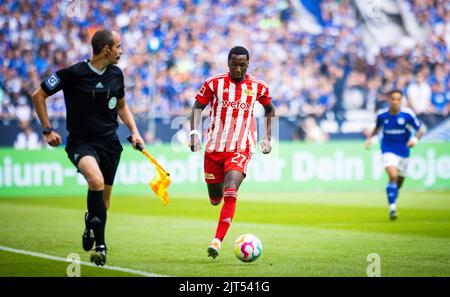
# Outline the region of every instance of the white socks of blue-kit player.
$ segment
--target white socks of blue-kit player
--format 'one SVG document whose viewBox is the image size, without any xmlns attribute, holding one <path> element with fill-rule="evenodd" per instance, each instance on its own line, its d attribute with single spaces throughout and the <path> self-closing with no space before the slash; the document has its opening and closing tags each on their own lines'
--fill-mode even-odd
<svg viewBox="0 0 450 297">
<path fill-rule="evenodd" d="M 396 211 L 396 204 L 395 203 L 391 203 L 389 206 L 390 211 Z"/>
</svg>

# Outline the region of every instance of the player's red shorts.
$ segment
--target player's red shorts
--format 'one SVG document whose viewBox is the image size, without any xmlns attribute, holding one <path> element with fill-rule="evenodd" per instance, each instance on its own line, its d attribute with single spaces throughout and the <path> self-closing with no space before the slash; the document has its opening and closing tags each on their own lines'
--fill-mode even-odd
<svg viewBox="0 0 450 297">
<path fill-rule="evenodd" d="M 246 176 L 248 163 L 251 157 L 251 153 L 241 152 L 205 152 L 204 161 L 204 167 L 205 181 L 210 184 L 223 182 L 224 180 L 225 173 L 230 170 L 235 170 L 244 174 Z"/>
</svg>

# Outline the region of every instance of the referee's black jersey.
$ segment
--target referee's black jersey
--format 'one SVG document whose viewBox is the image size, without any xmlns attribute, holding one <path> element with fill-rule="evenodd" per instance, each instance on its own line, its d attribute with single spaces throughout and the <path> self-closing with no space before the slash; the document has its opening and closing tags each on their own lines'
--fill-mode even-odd
<svg viewBox="0 0 450 297">
<path fill-rule="evenodd" d="M 114 135 L 119 125 L 117 118 L 118 114 L 117 101 L 123 98 L 125 93 L 124 88 L 124 77 L 120 68 L 114 65 L 109 65 L 101 72 L 91 66 L 88 59 L 87 60 L 59 70 L 41 83 L 41 88 L 50 96 L 63 89 L 66 107 L 67 129 L 69 133 L 69 137 L 85 139 L 97 139 L 108 138 Z"/>
</svg>

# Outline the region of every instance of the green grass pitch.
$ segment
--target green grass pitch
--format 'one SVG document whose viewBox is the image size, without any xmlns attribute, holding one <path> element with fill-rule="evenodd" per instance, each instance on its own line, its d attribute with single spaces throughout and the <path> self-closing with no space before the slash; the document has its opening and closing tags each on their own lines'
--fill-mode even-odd
<svg viewBox="0 0 450 297">
<path fill-rule="evenodd" d="M 372 253 L 379 253 L 381 261 L 381 276 L 450 276 L 450 192 L 425 192 L 421 193 L 401 192 L 398 202 L 399 216 L 397 221 L 389 222 L 387 204 L 384 192 L 377 193 L 325 194 L 278 194 L 259 196 L 242 194 L 238 199 L 236 215 L 224 242 L 220 256 L 214 260 L 206 256 L 206 249 L 214 234 L 220 209 L 210 205 L 205 193 L 202 197 L 172 197 L 168 207 L 163 207 L 161 202 L 150 193 L 147 197 L 129 197 L 113 196 L 106 231 L 108 249 L 108 265 L 172 276 L 367 276 L 367 256 Z M 89 261 L 89 254 L 81 249 L 81 235 L 84 227 L 83 217 L 86 206 L 84 197 L 64 198 L 28 198 L 0 199 L 0 246 L 40 253 L 64 258 L 71 253 L 79 253 L 82 261 Z M 65 276 L 68 263 L 55 261 L 0 250 L 0 276 Z M 252 263 L 243 263 L 236 259 L 233 252 L 234 239 L 242 233 L 253 233 L 262 240 L 263 253 L 260 259 Z M 81 276 L 134 276 L 133 274 L 81 265 Z"/>
</svg>

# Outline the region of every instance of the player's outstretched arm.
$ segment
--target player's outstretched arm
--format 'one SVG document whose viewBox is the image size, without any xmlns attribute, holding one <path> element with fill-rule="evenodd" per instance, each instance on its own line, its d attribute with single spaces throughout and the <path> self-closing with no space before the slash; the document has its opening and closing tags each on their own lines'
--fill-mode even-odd
<svg viewBox="0 0 450 297">
<path fill-rule="evenodd" d="M 411 137 L 408 141 L 407 146 L 410 148 L 414 147 L 421 138 L 425 133 L 425 129 L 423 125 L 417 130 L 415 136 Z"/>
<path fill-rule="evenodd" d="M 190 135 L 190 148 L 192 152 L 200 151 L 202 146 L 201 147 L 200 137 L 201 129 L 199 129 L 199 127 L 201 119 L 201 114 L 204 109 L 207 106 L 202 104 L 197 100 L 196 100 L 192 107 L 190 115 L 190 126 L 191 130 Z"/>
<path fill-rule="evenodd" d="M 119 99 L 117 104 L 118 110 L 118 114 L 120 118 L 124 123 L 127 127 L 131 133 L 133 147 L 136 148 L 137 143 L 138 144 L 142 144 L 140 145 L 144 146 L 144 142 L 138 130 L 132 114 L 126 102 L 125 98 L 120 98 L 122 99 Z"/>
<path fill-rule="evenodd" d="M 265 114 L 265 121 L 266 125 L 265 134 L 261 142 L 261 148 L 263 153 L 266 154 L 270 153 L 271 149 L 272 149 L 271 145 L 272 125 L 272 119 L 275 115 L 275 108 L 272 103 L 271 101 L 270 103 L 264 106 Z"/>
<path fill-rule="evenodd" d="M 372 131 L 372 132 L 368 134 L 366 139 L 365 144 L 366 149 L 370 149 L 372 144 L 372 138 L 376 135 L 377 135 L 380 129 L 380 127 L 375 127 Z"/>
<path fill-rule="evenodd" d="M 43 89 L 40 87 L 34 91 L 32 95 L 32 101 L 37 115 L 40 121 L 42 128 L 46 131 L 44 135 L 45 135 L 47 143 L 52 146 L 55 147 L 61 144 L 62 140 L 61 136 L 57 133 L 51 128 L 51 124 L 49 120 L 46 104 L 46 99 L 48 96 Z"/>
</svg>

